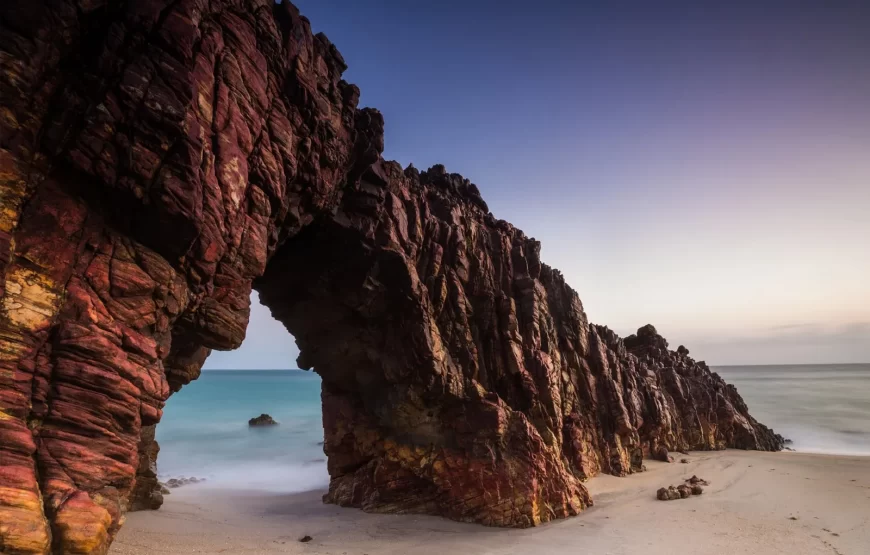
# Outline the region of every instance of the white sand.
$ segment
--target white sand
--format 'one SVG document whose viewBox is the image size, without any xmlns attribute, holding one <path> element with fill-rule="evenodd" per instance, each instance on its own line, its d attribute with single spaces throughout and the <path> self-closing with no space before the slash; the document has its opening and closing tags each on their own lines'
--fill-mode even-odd
<svg viewBox="0 0 870 555">
<path fill-rule="evenodd" d="M 690 464 L 646 462 L 650 471 L 624 478 L 601 476 L 588 482 L 596 505 L 578 517 L 527 530 L 495 529 L 425 516 L 373 515 L 320 503 L 320 492 L 289 495 L 229 492 L 191 485 L 173 491 L 161 511 L 130 514 L 111 551 L 115 555 L 172 553 L 247 554 L 297 553 L 319 555 L 404 554 L 425 555 L 492 554 L 614 554 L 670 555 L 676 553 L 720 555 L 817 554 L 870 555 L 870 458 L 783 453 L 730 451 L 690 454 Z M 660 486 L 675 485 L 694 474 L 711 482 L 702 496 L 664 502 L 654 499 Z M 305 534 L 314 537 L 308 544 L 296 541 Z"/>
</svg>

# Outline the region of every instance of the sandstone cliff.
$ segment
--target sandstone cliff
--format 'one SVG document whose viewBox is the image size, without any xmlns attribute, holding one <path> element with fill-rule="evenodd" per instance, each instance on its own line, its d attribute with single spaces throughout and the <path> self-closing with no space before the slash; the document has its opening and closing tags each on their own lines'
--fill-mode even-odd
<svg viewBox="0 0 870 555">
<path fill-rule="evenodd" d="M 540 244 L 491 214 L 473 183 L 438 166 L 421 173 L 383 160 L 383 121 L 378 111 L 358 108 L 359 90 L 340 79 L 346 65 L 338 52 L 291 4 L 259 0 L 8 0 L 0 6 L 0 459 L 0 551 L 7 553 L 105 553 L 128 509 L 157 507 L 154 430 L 168 396 L 197 377 L 210 349 L 235 349 L 245 336 L 251 287 L 300 343 L 300 364 L 323 375 L 325 446 L 332 482 L 325 500 L 375 511 L 424 512 L 493 525 L 526 526 L 575 514 L 592 502 L 581 481 L 602 471 L 620 475 L 640 470 L 644 456 L 666 456 L 664 449 L 781 448 L 783 440 L 751 417 L 737 392 L 682 349 L 674 353 L 650 325 L 626 340 L 586 320 L 580 300 L 557 271 L 540 262 Z"/>
</svg>

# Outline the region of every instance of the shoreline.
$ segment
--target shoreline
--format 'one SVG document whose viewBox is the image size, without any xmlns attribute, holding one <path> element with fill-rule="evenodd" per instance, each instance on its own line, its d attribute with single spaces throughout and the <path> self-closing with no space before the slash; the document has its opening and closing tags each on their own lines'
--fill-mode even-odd
<svg viewBox="0 0 870 555">
<path fill-rule="evenodd" d="M 689 464 L 646 461 L 649 471 L 620 478 L 603 474 L 586 482 L 596 504 L 578 516 L 527 529 L 490 528 L 423 515 L 373 514 L 321 503 L 322 490 L 289 494 L 222 489 L 193 485 L 172 490 L 161 510 L 131 513 L 109 553 L 135 555 L 150 553 L 242 553 L 251 554 L 300 553 L 320 555 L 405 554 L 442 555 L 446 552 L 517 555 L 525 553 L 596 553 L 666 555 L 679 551 L 695 554 L 813 554 L 860 555 L 870 540 L 870 458 L 865 456 L 729 450 L 689 453 Z M 655 499 L 657 488 L 676 484 L 694 474 L 711 482 L 700 497 L 662 502 Z M 305 544 L 297 540 L 307 535 L 313 539 Z"/>
</svg>

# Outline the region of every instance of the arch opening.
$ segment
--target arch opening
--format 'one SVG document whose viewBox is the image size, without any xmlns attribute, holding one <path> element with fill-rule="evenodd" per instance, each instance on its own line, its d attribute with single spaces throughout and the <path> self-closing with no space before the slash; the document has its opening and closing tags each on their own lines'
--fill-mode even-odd
<svg viewBox="0 0 870 555">
<path fill-rule="evenodd" d="M 292 493 L 326 488 L 328 481 L 323 445 L 320 377 L 315 373 L 298 370 L 295 365 L 298 354 L 295 343 L 282 324 L 273 319 L 255 292 L 251 297 L 251 313 L 246 338 L 237 350 L 211 353 L 195 383 L 176 392 L 168 399 L 155 435 L 160 451 L 157 463 L 157 478 L 162 482 L 195 478 L 198 482 L 205 481 L 199 488 Z M 247 421 L 264 413 L 270 415 L 279 426 L 250 427 Z"/>
</svg>

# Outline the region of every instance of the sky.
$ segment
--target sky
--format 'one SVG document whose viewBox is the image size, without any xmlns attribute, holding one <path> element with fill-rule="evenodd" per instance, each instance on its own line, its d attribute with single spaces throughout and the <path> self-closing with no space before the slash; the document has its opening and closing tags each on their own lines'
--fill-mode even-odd
<svg viewBox="0 0 870 555">
<path fill-rule="evenodd" d="M 870 362 L 870 2 L 828 1 L 644 2 L 382 1 L 298 0 L 301 11 L 338 46 L 349 66 L 344 78 L 361 86 L 361 105 L 381 109 L 386 121 L 386 157 L 424 169 L 438 162 L 476 182 L 492 212 L 541 241 L 543 261 L 560 270 L 579 293 L 589 318 L 624 335 L 652 322 L 673 346 L 684 343 L 695 357 L 714 365 L 849 362 Z M 296 345 L 255 299 L 249 338 L 238 352 L 213 354 L 206 365 L 212 368 L 295 368 Z"/>
</svg>

